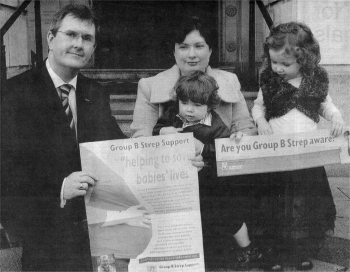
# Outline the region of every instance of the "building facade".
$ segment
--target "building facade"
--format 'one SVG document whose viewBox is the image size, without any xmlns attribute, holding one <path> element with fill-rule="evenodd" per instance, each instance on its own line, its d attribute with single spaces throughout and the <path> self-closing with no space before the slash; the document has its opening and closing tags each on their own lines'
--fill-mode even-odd
<svg viewBox="0 0 350 272">
<path fill-rule="evenodd" d="M 176 26 L 179 16 L 196 14 L 210 22 L 215 38 L 210 65 L 237 73 L 250 108 L 258 90 L 257 81 L 262 52 L 262 43 L 270 30 L 255 0 L 189 0 L 181 1 L 141 0 L 40 0 L 40 24 L 35 22 L 37 8 L 33 0 L 4 36 L 4 42 L 6 53 L 6 73 L 8 78 L 21 73 L 46 58 L 48 49 L 46 36 L 50 26 L 50 19 L 55 12 L 65 5 L 71 3 L 88 5 L 94 8 L 101 19 L 101 35 L 91 63 L 82 73 L 99 80 L 109 87 L 111 94 L 111 105 L 113 113 L 126 132 L 132 116 L 133 104 L 135 99 L 137 83 L 140 78 L 151 76 L 174 65 L 173 46 L 167 43 L 170 29 Z M 350 49 L 350 1 L 346 0 L 262 0 L 263 4 L 271 17 L 274 25 L 290 21 L 301 21 L 309 25 L 320 43 L 322 56 L 321 63 L 329 72 L 331 81 L 330 93 L 335 103 L 342 112 L 346 123 L 350 125 L 350 111 L 348 106 L 350 99 Z M 0 25 L 2 26 L 25 0 L 0 0 Z M 41 31 L 41 42 L 37 34 L 38 24 Z M 321 127 L 327 126 L 325 122 L 321 122 Z M 38 47 L 43 52 L 36 52 Z"/>
</svg>

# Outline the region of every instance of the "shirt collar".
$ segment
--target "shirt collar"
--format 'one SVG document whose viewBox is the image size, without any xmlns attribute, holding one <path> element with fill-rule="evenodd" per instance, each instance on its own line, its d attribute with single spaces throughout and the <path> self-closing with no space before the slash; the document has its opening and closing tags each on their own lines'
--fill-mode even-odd
<svg viewBox="0 0 350 272">
<path fill-rule="evenodd" d="M 53 81 L 55 88 L 57 88 L 65 84 L 69 84 L 73 86 L 76 91 L 77 80 L 77 76 L 74 77 L 71 81 L 67 82 L 63 81 L 52 69 L 49 63 L 49 62 L 48 58 L 46 61 L 46 65 L 48 72 L 50 76 Z"/>
<path fill-rule="evenodd" d="M 211 126 L 212 120 L 212 114 L 209 112 L 208 111 L 204 118 L 195 123 L 190 124 L 185 118 L 182 118 L 178 113 L 176 116 L 181 119 L 183 123 L 182 128 L 183 128 L 196 125 L 198 124 L 202 124 L 207 126 Z"/>
</svg>

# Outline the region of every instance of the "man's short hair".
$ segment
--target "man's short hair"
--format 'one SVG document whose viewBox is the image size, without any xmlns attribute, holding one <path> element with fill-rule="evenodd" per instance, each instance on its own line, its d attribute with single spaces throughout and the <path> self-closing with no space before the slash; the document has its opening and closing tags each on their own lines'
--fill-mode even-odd
<svg viewBox="0 0 350 272">
<path fill-rule="evenodd" d="M 70 15 L 75 18 L 79 19 L 83 21 L 90 21 L 95 27 L 95 36 L 96 42 L 99 32 L 99 21 L 94 11 L 85 5 L 75 5 L 71 4 L 65 6 L 54 15 L 51 22 L 50 29 L 51 33 L 55 36 L 56 36 L 57 32 L 61 25 L 62 20 L 68 15 Z"/>
</svg>

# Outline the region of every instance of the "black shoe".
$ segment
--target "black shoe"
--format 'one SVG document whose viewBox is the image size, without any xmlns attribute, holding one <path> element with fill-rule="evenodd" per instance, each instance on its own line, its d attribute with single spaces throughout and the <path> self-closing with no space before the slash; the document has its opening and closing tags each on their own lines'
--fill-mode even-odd
<svg viewBox="0 0 350 272">
<path fill-rule="evenodd" d="M 294 267 L 298 270 L 303 271 L 307 271 L 312 269 L 313 268 L 313 264 L 310 258 L 310 257 L 315 256 L 317 249 L 315 252 L 315 246 L 312 240 L 306 239 L 301 239 L 295 244 L 295 248 L 293 249 L 294 261 Z"/>
<path fill-rule="evenodd" d="M 296 267 L 297 270 L 304 271 L 311 270 L 313 268 L 313 264 L 311 260 L 310 259 L 305 257 L 306 258 L 300 258 L 300 259 L 297 266 Z"/>
<path fill-rule="evenodd" d="M 250 245 L 244 248 L 241 248 L 236 257 L 236 259 L 234 263 L 234 267 L 233 269 L 237 271 L 247 271 L 253 268 L 258 267 L 260 262 L 260 257 L 261 259 L 262 255 L 258 247 L 253 243 L 250 244 Z"/>
<path fill-rule="evenodd" d="M 270 246 L 267 247 L 262 250 L 262 252 L 261 263 L 260 268 L 262 268 L 266 271 L 273 271 L 271 272 L 283 271 L 283 267 L 280 255 L 274 247 Z"/>
</svg>

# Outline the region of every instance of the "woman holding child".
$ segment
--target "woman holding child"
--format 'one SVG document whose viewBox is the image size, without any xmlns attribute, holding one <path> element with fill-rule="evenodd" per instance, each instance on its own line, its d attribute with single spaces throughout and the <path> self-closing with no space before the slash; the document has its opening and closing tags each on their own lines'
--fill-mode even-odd
<svg viewBox="0 0 350 272">
<path fill-rule="evenodd" d="M 217 93 L 220 100 L 218 106 L 214 108 L 215 113 L 227 127 L 228 134 L 232 139 L 239 135 L 255 135 L 257 132 L 251 118 L 244 98 L 240 90 L 240 84 L 235 74 L 216 69 L 212 69 L 209 65 L 209 60 L 212 53 L 212 43 L 214 39 L 205 24 L 196 17 L 184 19 L 180 24 L 173 35 L 174 41 L 174 55 L 176 64 L 171 68 L 152 77 L 144 78 L 139 81 L 138 90 L 133 119 L 131 126 L 132 137 L 151 136 L 159 117 L 163 115 L 174 102 L 174 86 L 178 84 L 179 79 L 190 75 L 196 71 L 202 71 L 217 83 Z M 248 208 L 250 204 L 251 190 L 246 186 L 236 186 L 233 191 L 233 184 L 253 184 L 255 177 L 249 175 L 217 179 L 215 165 L 208 171 L 202 169 L 199 173 L 200 196 L 204 242 L 204 249 L 207 254 L 211 247 L 206 248 L 207 236 L 211 236 L 215 231 L 211 223 L 215 221 L 215 225 L 221 226 L 218 231 L 231 238 L 225 240 L 235 240 L 242 249 L 235 262 L 240 267 L 246 269 L 261 256 L 257 248 L 249 239 L 247 227 L 244 219 L 249 213 Z M 201 153 L 205 159 L 204 155 L 215 151 L 214 144 L 205 144 L 195 139 L 196 153 Z M 189 95 L 185 97 L 190 102 L 195 104 L 199 101 L 191 101 L 193 96 Z M 209 105 L 208 101 L 200 101 L 200 104 Z M 154 135 L 162 134 L 163 128 Z M 176 132 L 181 132 L 183 128 L 177 128 Z M 227 208 L 227 213 L 221 208 Z M 187 101 L 177 101 L 181 103 Z M 234 256 L 230 256 L 231 261 Z"/>
</svg>

